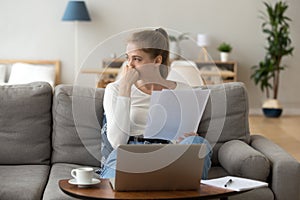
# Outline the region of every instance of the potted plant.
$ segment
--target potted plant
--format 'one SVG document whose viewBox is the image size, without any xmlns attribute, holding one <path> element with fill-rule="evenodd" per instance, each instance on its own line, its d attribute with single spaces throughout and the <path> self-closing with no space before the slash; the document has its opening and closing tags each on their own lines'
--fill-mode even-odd
<svg viewBox="0 0 300 200">
<path fill-rule="evenodd" d="M 279 117 L 282 112 L 282 108 L 278 100 L 278 93 L 280 78 L 280 72 L 286 68 L 286 66 L 281 64 L 282 58 L 285 56 L 292 55 L 293 49 L 294 49 L 291 45 L 290 33 L 289 28 L 289 22 L 292 20 L 284 14 L 288 8 L 288 5 L 282 1 L 277 1 L 273 7 L 270 3 L 263 3 L 266 7 L 267 15 L 261 18 L 265 21 L 262 23 L 262 29 L 263 33 L 267 35 L 266 39 L 267 39 L 266 53 L 263 61 L 260 61 L 259 64 L 252 67 L 253 71 L 251 77 L 256 85 L 259 85 L 261 90 L 265 93 L 267 100 L 263 104 L 263 113 L 268 117 Z"/>
<path fill-rule="evenodd" d="M 220 57 L 222 62 L 224 62 L 228 61 L 229 55 L 229 54 L 232 50 L 232 46 L 229 44 L 224 42 L 220 44 L 218 48 L 218 49 L 220 52 Z"/>
<path fill-rule="evenodd" d="M 177 60 L 181 58 L 181 53 L 180 42 L 183 40 L 189 39 L 188 34 L 189 33 L 183 33 L 177 36 L 171 35 L 169 35 L 170 47 L 170 59 L 173 60 Z"/>
</svg>

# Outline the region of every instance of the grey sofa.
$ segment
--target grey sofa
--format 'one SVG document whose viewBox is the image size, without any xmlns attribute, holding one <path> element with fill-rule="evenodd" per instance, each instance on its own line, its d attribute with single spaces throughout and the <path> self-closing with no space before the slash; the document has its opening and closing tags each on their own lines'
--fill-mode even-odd
<svg viewBox="0 0 300 200">
<path fill-rule="evenodd" d="M 0 200 L 43 200 L 74 199 L 61 192 L 58 186 L 58 180 L 71 178 L 70 173 L 71 169 L 81 166 L 90 166 L 98 168 L 101 162 L 101 137 L 100 133 L 103 112 L 102 103 L 104 89 L 74 87 L 70 85 L 60 85 L 56 87 L 54 92 L 49 84 L 41 82 L 11 86 L 0 86 L 0 196 Z M 209 140 L 214 147 L 213 158 L 213 165 L 208 176 L 212 178 L 227 175 L 241 176 L 269 182 L 269 187 L 257 189 L 235 196 L 229 199 L 254 199 L 269 200 L 273 199 L 284 200 L 291 199 L 300 200 L 300 164 L 282 149 L 262 136 L 249 134 L 248 119 L 248 98 L 244 85 L 240 83 L 230 83 L 221 85 L 211 86 L 211 96 L 198 129 L 198 133 Z"/>
</svg>

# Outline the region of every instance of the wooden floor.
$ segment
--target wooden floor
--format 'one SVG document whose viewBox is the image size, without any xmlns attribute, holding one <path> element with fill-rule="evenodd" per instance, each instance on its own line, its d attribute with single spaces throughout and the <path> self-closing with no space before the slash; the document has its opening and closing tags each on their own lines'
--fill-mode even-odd
<svg viewBox="0 0 300 200">
<path fill-rule="evenodd" d="M 250 116 L 249 118 L 250 126 L 250 130 L 251 134 L 257 134 L 262 135 L 273 141 L 284 149 L 300 162 L 300 116 L 283 116 L 279 118 L 266 118 L 263 116 Z"/>
</svg>

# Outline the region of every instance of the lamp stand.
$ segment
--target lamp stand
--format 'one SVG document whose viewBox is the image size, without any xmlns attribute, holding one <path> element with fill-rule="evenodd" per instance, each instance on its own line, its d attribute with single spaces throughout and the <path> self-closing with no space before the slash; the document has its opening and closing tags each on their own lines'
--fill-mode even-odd
<svg viewBox="0 0 300 200">
<path fill-rule="evenodd" d="M 74 71 L 74 80 L 75 82 L 78 72 L 79 74 L 78 55 L 78 21 L 91 21 L 87 8 L 84 1 L 78 1 L 70 0 L 67 5 L 67 7 L 65 11 L 63 16 L 62 21 L 74 21 L 75 23 L 74 46 Z"/>
<path fill-rule="evenodd" d="M 78 70 L 78 21 L 76 21 L 78 20 L 74 21 L 75 30 L 74 39 L 74 81 L 75 81 L 77 76 Z"/>
<path fill-rule="evenodd" d="M 208 53 L 205 47 L 202 47 L 202 51 L 200 51 L 199 60 L 199 62 L 208 62 L 209 61 L 208 58 Z"/>
</svg>

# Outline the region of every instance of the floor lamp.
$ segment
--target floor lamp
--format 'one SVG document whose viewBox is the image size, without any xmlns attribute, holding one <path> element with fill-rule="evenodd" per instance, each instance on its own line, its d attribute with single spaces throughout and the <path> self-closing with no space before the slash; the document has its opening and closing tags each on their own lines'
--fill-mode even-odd
<svg viewBox="0 0 300 200">
<path fill-rule="evenodd" d="M 209 40 L 207 35 L 203 34 L 198 34 L 197 37 L 197 45 L 201 47 L 202 47 L 203 52 L 203 56 L 201 53 L 199 56 L 199 61 L 201 62 L 205 61 L 203 62 L 208 62 L 208 53 L 206 49 L 206 48 L 209 44 Z"/>
<path fill-rule="evenodd" d="M 74 39 L 75 37 L 74 53 L 75 63 L 74 69 L 75 67 L 74 74 L 75 72 L 74 77 L 77 75 L 78 69 L 78 57 L 77 59 L 78 53 L 78 21 L 91 21 L 87 8 L 84 1 L 69 1 L 66 9 L 63 16 L 62 21 L 74 21 L 75 23 L 75 34 Z"/>
</svg>

